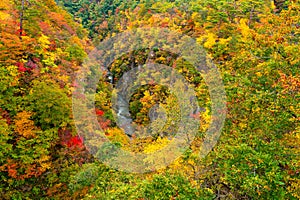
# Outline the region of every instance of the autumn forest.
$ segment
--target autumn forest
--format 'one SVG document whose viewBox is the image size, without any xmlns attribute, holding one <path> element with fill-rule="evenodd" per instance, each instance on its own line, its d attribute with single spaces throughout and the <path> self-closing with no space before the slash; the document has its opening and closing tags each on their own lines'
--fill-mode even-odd
<svg viewBox="0 0 300 200">
<path fill-rule="evenodd" d="M 224 199 L 269 200 L 300 200 L 300 2 L 295 0 L 85 0 L 0 0 L 0 199 L 15 200 L 29 199 L 46 200 L 82 199 L 197 200 L 219 200 Z"/>
</svg>

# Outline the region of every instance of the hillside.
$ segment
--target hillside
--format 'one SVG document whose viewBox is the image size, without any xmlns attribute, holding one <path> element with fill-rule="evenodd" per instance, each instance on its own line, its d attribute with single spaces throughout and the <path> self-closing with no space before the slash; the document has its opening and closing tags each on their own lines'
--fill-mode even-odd
<svg viewBox="0 0 300 200">
<path fill-rule="evenodd" d="M 0 4 L 0 109 L 0 199 L 300 199 L 300 128 L 300 78 L 299 73 L 300 5 L 298 1 L 238 0 L 234 1 L 200 0 L 185 1 L 153 0 L 130 1 L 50 0 L 41 1 L 35 0 L 23 1 L 2 0 Z M 180 132 L 194 137 L 186 149 L 180 146 L 174 151 L 167 148 Z M 205 67 L 198 69 L 192 61 L 201 58 Z M 88 137 L 95 135 L 108 139 L 106 144 Z M 166 159 L 172 158 L 180 151 L 180 155 L 169 164 Z M 211 74 L 212 65 L 216 67 L 217 74 Z M 221 77 L 222 85 L 217 87 L 218 79 L 217 75 Z M 130 154 L 117 154 L 124 150 Z M 139 84 L 135 82 L 140 79 L 145 82 Z M 193 110 L 185 116 L 186 109 Z M 217 93 L 218 89 L 223 89 L 224 93 Z M 146 65 L 151 69 L 142 71 Z M 192 127 L 193 122 L 201 125 Z M 192 93 L 196 100 L 189 98 Z M 173 72 L 178 74 L 168 78 Z M 134 155 L 143 155 L 142 159 Z"/>
<path fill-rule="evenodd" d="M 90 43 L 87 37 L 87 31 L 83 29 L 81 25 L 73 22 L 72 17 L 65 11 L 57 6 L 54 1 L 24 1 L 23 7 L 21 1 L 3 0 L 0 4 L 0 80 L 0 119 L 0 139 L 1 143 L 0 168 L 1 178 L 0 193 L 1 199 L 39 199 L 54 196 L 60 191 L 59 197 L 67 190 L 65 179 L 69 177 L 62 174 L 71 166 L 80 162 L 71 158 L 72 149 L 66 149 L 62 135 L 67 136 L 66 131 L 73 130 L 71 111 L 71 96 L 74 73 L 79 67 L 91 47 Z M 67 137 L 67 141 L 72 139 Z M 77 137 L 70 135 L 69 137 Z"/>
</svg>

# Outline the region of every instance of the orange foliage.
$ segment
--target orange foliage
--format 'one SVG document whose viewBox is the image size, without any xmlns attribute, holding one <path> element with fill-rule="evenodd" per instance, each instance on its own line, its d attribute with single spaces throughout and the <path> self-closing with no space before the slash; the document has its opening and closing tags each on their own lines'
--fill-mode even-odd
<svg viewBox="0 0 300 200">
<path fill-rule="evenodd" d="M 15 129 L 16 133 L 17 133 L 22 136 L 26 138 L 30 138 L 35 136 L 34 130 L 35 128 L 34 123 L 31 119 L 30 121 L 31 113 L 27 112 L 28 111 L 24 111 L 19 113 L 18 113 L 14 120 L 15 124 Z"/>
</svg>

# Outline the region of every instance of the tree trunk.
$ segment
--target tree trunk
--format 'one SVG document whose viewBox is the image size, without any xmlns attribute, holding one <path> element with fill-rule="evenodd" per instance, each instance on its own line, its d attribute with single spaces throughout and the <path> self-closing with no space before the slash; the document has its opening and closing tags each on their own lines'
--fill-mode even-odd
<svg viewBox="0 0 300 200">
<path fill-rule="evenodd" d="M 23 20 L 24 14 L 25 4 L 25 0 L 22 0 L 22 2 L 20 14 L 20 31 L 19 29 L 20 39 L 23 34 Z"/>
</svg>

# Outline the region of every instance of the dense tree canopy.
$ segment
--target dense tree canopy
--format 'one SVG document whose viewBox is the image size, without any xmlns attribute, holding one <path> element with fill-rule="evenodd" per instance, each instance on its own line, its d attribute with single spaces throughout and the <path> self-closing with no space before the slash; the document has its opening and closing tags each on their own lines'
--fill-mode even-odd
<svg viewBox="0 0 300 200">
<path fill-rule="evenodd" d="M 263 0 L 190 0 L 131 0 L 127 1 L 81 0 L 28 0 L 1 0 L 0 5 L 0 179 L 0 199 L 300 199 L 300 128 L 300 78 L 299 74 L 300 58 L 299 47 L 300 31 L 300 5 L 298 1 L 288 0 L 267 1 Z M 95 98 L 95 113 L 100 126 L 109 140 L 119 148 L 147 154 L 155 152 L 169 144 L 179 118 L 177 100 L 167 87 L 151 83 L 137 89 L 130 98 L 129 109 L 133 123 L 144 127 L 153 121 L 148 112 L 158 103 L 165 111 L 168 119 L 162 129 L 164 134 L 157 133 L 150 137 L 129 138 L 117 124 L 112 107 L 112 90 L 123 74 L 148 62 L 166 65 L 178 71 L 195 90 L 200 111 L 192 115 L 202 124 L 194 140 L 186 151 L 170 165 L 160 170 L 143 174 L 132 174 L 109 168 L 91 154 L 84 145 L 86 139 L 77 133 L 72 116 L 72 92 L 79 86 L 74 77 L 94 47 L 119 33 L 146 27 L 165 28 L 191 37 L 206 50 L 208 56 L 220 71 L 226 92 L 227 117 L 218 143 L 205 158 L 199 158 L 199 153 L 205 133 L 212 119 L 211 105 L 209 92 L 201 74 L 191 63 L 175 54 L 161 49 L 143 48 L 119 57 L 104 71 L 98 83 Z M 154 123 L 154 130 L 158 130 L 158 125 Z"/>
</svg>

